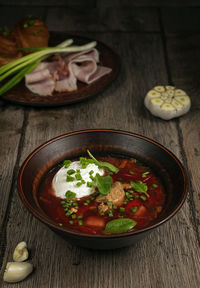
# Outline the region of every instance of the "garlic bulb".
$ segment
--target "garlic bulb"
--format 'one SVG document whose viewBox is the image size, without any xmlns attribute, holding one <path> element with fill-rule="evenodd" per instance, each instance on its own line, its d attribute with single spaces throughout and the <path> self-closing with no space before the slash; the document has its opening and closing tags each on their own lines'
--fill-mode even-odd
<svg viewBox="0 0 200 288">
<path fill-rule="evenodd" d="M 5 272 L 4 273 L 3 280 L 6 282 L 13 283 L 21 281 L 25 279 L 33 270 L 33 266 L 31 263 L 27 262 L 8 262 L 6 268 Z"/>
<path fill-rule="evenodd" d="M 19 243 L 18 244 L 15 249 L 13 255 L 13 260 L 19 262 L 20 262 L 24 261 L 28 259 L 28 253 L 26 241 L 25 243 L 24 241 Z"/>
<path fill-rule="evenodd" d="M 146 108 L 155 116 L 159 117 L 165 120 L 169 120 L 173 118 L 178 117 L 188 112 L 191 106 L 191 102 L 189 97 L 183 90 L 179 89 L 177 89 L 173 86 L 157 86 L 150 90 L 145 97 L 144 103 Z"/>
</svg>

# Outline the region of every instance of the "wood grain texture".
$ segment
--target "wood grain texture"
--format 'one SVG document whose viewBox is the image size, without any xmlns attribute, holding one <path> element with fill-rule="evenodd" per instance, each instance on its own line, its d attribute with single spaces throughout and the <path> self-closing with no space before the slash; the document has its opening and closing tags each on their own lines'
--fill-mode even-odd
<svg viewBox="0 0 200 288">
<path fill-rule="evenodd" d="M 199 166 L 200 156 L 200 100 L 199 96 L 200 86 L 199 82 L 200 72 L 200 56 L 198 52 L 200 47 L 200 34 L 195 34 L 189 35 L 185 37 L 175 34 L 177 35 L 168 35 L 167 39 L 169 55 L 169 62 L 172 73 L 172 78 L 177 87 L 184 89 L 190 95 L 192 103 L 191 111 L 184 117 L 180 119 L 179 124 L 183 153 L 185 153 L 185 163 L 188 167 L 188 171 L 191 182 L 191 188 L 190 201 L 192 216 L 195 222 L 196 236 L 200 244 L 200 206 L 199 202 L 200 196 L 200 188 L 199 184 L 200 174 Z M 178 66 L 177 63 L 181 63 Z"/>
<path fill-rule="evenodd" d="M 200 29 L 200 7 L 166 7 L 161 9 L 165 30 L 167 32 L 176 32 L 174 33 L 188 31 L 186 32 L 192 31 L 193 33 L 198 31 L 199 33 Z"/>
<path fill-rule="evenodd" d="M 9 28 L 13 28 L 16 23 L 27 16 L 28 15 L 32 15 L 41 19 L 44 20 L 45 14 L 45 8 L 43 7 L 37 7 L 23 6 L 23 10 L 21 6 L 13 6 L 12 8 L 8 6 L 2 7 L 0 7 L 0 16 L 1 14 L 0 21 L 0 27 L 4 26 L 8 26 Z"/>
<path fill-rule="evenodd" d="M 18 156 L 17 158 L 21 137 L 21 132 L 23 127 L 24 115 L 22 109 L 18 108 L 13 108 L 8 107 L 2 103 L 0 103 L 0 164 L 0 193 L 1 197 L 0 206 L 0 266 L 2 263 L 2 254 L 4 250 L 6 243 L 6 239 L 5 237 L 6 233 L 6 229 L 8 221 L 8 215 L 10 208 L 10 203 L 9 203 L 13 193 L 14 181 L 14 176 L 18 168 L 17 165 Z"/>
<path fill-rule="evenodd" d="M 66 287 L 66 282 L 75 288 L 90 287 L 99 288 L 103 286 L 107 288 L 135 287 L 176 288 L 199 287 L 199 261 L 200 256 L 196 235 L 191 220 L 189 203 L 187 202 L 178 214 L 171 220 L 163 226 L 159 228 L 135 246 L 114 251 L 93 251 L 72 246 L 40 223 L 27 212 L 15 191 L 13 196 L 9 221 L 7 229 L 7 246 L 4 258 L 3 267 L 12 257 L 12 252 L 18 241 L 26 240 L 32 252 L 31 257 L 36 268 L 33 274 L 26 280 L 19 284 L 15 284 L 15 287 Z M 177 127 L 178 120 L 166 122 L 150 115 L 143 105 L 143 99 L 146 91 L 156 84 L 161 83 L 167 83 L 167 77 L 164 60 L 161 39 L 159 35 L 150 35 L 129 33 L 117 34 L 108 33 L 96 35 L 112 47 L 116 47 L 122 59 L 122 71 L 120 77 L 104 92 L 89 101 L 71 106 L 58 109 L 29 109 L 23 149 L 20 164 L 31 151 L 40 144 L 49 139 L 65 132 L 87 128 L 112 128 L 123 129 L 143 134 L 156 140 L 165 145 L 175 153 L 179 158 L 183 160 L 180 149 Z M 14 286 L 0 282 L 1 288 Z M 123 42 L 123 46 L 116 45 Z"/>
<path fill-rule="evenodd" d="M 57 26 L 55 30 L 68 31 L 89 31 L 91 36 L 97 37 L 109 45 L 120 54 L 122 61 L 122 69 L 119 78 L 106 90 L 88 101 L 60 108 L 39 109 L 23 108 L 14 105 L 10 105 L 0 102 L 0 159 L 3 164 L 0 168 L 1 181 L 0 186 L 1 199 L 0 206 L 0 225 L 4 221 L 5 225 L 0 237 L 1 244 L 0 257 L 1 270 L 0 279 L 0 287 L 25 287 L 60 288 L 64 287 L 85 288 L 91 287 L 98 288 L 130 288 L 135 287 L 140 288 L 200 288 L 199 214 L 200 210 L 199 202 L 200 194 L 199 188 L 200 132 L 200 102 L 199 98 L 200 58 L 199 54 L 200 36 L 197 30 L 188 24 L 188 30 L 184 28 L 186 32 L 179 34 L 167 34 L 167 50 L 162 48 L 165 44 L 163 35 L 159 35 L 158 17 L 154 9 L 150 9 L 149 16 L 147 9 L 135 9 L 133 5 L 188 5 L 188 1 L 167 1 L 126 0 L 122 2 L 117 1 L 96 1 L 96 6 L 102 8 L 93 15 L 82 15 L 85 8 L 68 7 L 71 13 L 56 8 L 47 14 L 47 20 L 50 27 Z M 187 166 L 191 182 L 191 186 L 187 200 L 180 212 L 167 223 L 153 232 L 145 239 L 133 247 L 126 248 L 113 251 L 93 251 L 72 246 L 54 233 L 28 213 L 18 197 L 15 182 L 19 167 L 30 152 L 44 141 L 69 131 L 78 130 L 88 128 L 112 128 L 128 130 L 150 137 L 169 148 Z M 157 84 L 167 84 L 170 77 L 177 87 L 185 89 L 192 98 L 192 107 L 191 112 L 179 119 L 164 121 L 154 117 L 144 108 L 143 101 L 146 92 Z M 23 240 L 27 241 L 30 252 L 30 259 L 36 268 L 33 274 L 23 282 L 14 285 L 3 283 L 2 276 L 6 263 L 12 260 L 12 253 L 17 243 Z M 5 25 L 5 21 L 12 25 L 20 15 L 26 14 L 24 9 L 8 11 L 8 7 L 0 8 L 0 25 Z M 171 19 L 164 14 L 164 31 L 172 31 L 173 25 L 166 22 Z M 50 6 L 54 1 L 34 1 L 32 5 L 39 3 Z M 184 13 L 177 18 L 181 20 L 176 29 L 182 28 L 180 23 L 186 18 Z M 55 5 L 67 5 L 71 1 L 60 1 Z M 76 0 L 74 4 L 84 5 L 85 1 Z M 190 1 L 190 6 L 197 5 L 199 1 Z M 17 1 L 3 1 L 12 6 Z M 119 5 L 126 8 L 111 9 Z M 18 1 L 18 5 L 24 3 L 28 1 Z M 107 16 L 104 25 L 101 20 Z M 88 11 L 98 11 L 93 7 Z M 13 20 L 11 17 L 7 19 L 7 15 L 13 15 Z M 120 33 L 111 33 L 111 31 L 120 31 Z M 102 33 L 92 33 L 98 30 Z M 86 2 L 93 5 L 91 0 Z M 186 33 L 190 28 L 192 32 Z M 144 33 L 154 31 L 157 33 Z M 168 55 L 163 54 L 167 51 Z"/>
<path fill-rule="evenodd" d="M 96 0 L 83 0 L 85 1 L 79 0 L 58 0 L 60 1 L 52 0 L 47 0 L 49 1 L 41 0 L 36 0 L 32 1 L 26 0 L 18 0 L 17 2 L 14 0 L 0 0 L 0 5 L 12 5 L 17 6 L 15 5 L 22 6 L 26 5 L 33 6 L 44 6 L 42 7 L 49 6 L 88 6 L 95 6 L 96 4 Z"/>
<path fill-rule="evenodd" d="M 137 8 L 131 9 L 128 7 L 118 7 L 114 9 L 111 7 L 106 7 L 90 8 L 86 6 L 81 7 L 67 7 L 62 9 L 56 8 L 49 8 L 47 18 L 47 25 L 51 31 L 64 31 L 62 32 L 71 31 L 126 31 L 159 31 L 159 24 L 158 19 L 157 10 L 153 8 Z"/>
<path fill-rule="evenodd" d="M 100 7 L 104 6 L 119 7 L 127 6 L 128 7 L 133 7 L 137 6 L 144 7 L 163 7 L 180 6 L 178 7 L 185 6 L 199 6 L 200 4 L 198 0 L 192 0 L 188 2 L 188 0 L 123 0 L 125 1 L 117 0 L 96 0 L 96 5 L 99 5 Z"/>
<path fill-rule="evenodd" d="M 101 6 L 99 7 L 105 6 L 120 7 L 124 6 L 133 7 L 139 7 L 137 6 L 143 7 L 147 6 L 148 7 L 155 7 L 155 6 L 159 7 L 180 6 L 199 6 L 199 0 L 190 0 L 190 2 L 187 1 L 189 0 L 126 0 L 122 1 L 118 0 L 83 0 L 85 1 L 79 0 L 58 0 L 60 1 L 52 0 L 47 0 L 49 1 L 41 0 L 36 0 L 29 2 L 31 1 L 25 0 L 18 0 L 17 2 L 14 0 L 0 0 L 0 5 L 16 5 L 16 4 L 20 6 L 26 5 L 35 6 L 33 5 L 50 6 L 76 6 L 74 5 L 81 6 Z"/>
</svg>

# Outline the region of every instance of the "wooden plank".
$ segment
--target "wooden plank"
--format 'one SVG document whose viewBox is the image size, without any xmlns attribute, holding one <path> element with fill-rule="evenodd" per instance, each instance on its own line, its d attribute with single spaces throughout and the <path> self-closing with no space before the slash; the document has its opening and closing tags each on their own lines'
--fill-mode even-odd
<svg viewBox="0 0 200 288">
<path fill-rule="evenodd" d="M 18 241 L 26 240 L 32 252 L 32 260 L 36 268 L 33 274 L 25 281 L 15 285 L 15 287 L 65 287 L 69 284 L 75 288 L 83 288 L 90 287 L 99 288 L 103 286 L 107 288 L 134 287 L 158 288 L 163 287 L 169 288 L 180 287 L 186 288 L 191 287 L 198 288 L 200 280 L 199 273 L 200 255 L 198 243 L 190 215 L 189 202 L 187 201 L 179 213 L 167 223 L 153 232 L 145 239 L 133 247 L 111 251 L 93 251 L 72 246 L 55 234 L 29 214 L 23 206 L 16 193 L 14 193 L 9 221 L 6 234 L 7 242 L 3 264 L 3 269 L 7 261 L 11 261 L 14 248 Z M 120 77 L 105 91 L 89 101 L 61 108 L 44 109 L 31 109 L 29 114 L 24 144 L 20 164 L 27 155 L 37 146 L 48 139 L 69 131 L 87 128 L 114 128 L 132 131 L 143 134 L 156 140 L 165 145 L 175 153 L 183 161 L 179 145 L 179 136 L 176 127 L 179 120 L 163 121 L 150 115 L 143 105 L 143 99 L 146 91 L 158 83 L 163 84 L 167 82 L 161 39 L 159 35 L 126 33 L 113 34 L 109 33 L 103 34 L 101 33 L 97 36 L 119 52 L 122 60 L 122 69 Z M 13 286 L 2 283 L 2 277 L 0 283 L 1 288 Z"/>
<path fill-rule="evenodd" d="M 200 179 L 199 165 L 200 155 L 200 97 L 199 99 L 200 87 L 199 83 L 200 71 L 199 65 L 200 57 L 199 52 L 200 34 L 191 34 L 186 36 L 180 35 L 168 35 L 167 40 L 168 45 L 169 61 L 172 72 L 172 78 L 176 86 L 185 90 L 191 98 L 192 104 L 191 111 L 184 117 L 180 118 L 179 125 L 181 140 L 181 144 L 185 154 L 186 159 L 185 163 L 188 168 L 189 177 L 191 181 L 191 192 L 190 196 L 191 216 L 195 222 L 196 236 L 200 245 L 200 229 L 199 225 L 200 207 L 199 201 L 200 193 L 199 179 Z"/>
<path fill-rule="evenodd" d="M 153 8 L 141 8 L 129 9 L 129 7 L 118 7 L 114 9 L 110 7 L 89 8 L 84 6 L 85 7 L 81 7 L 53 8 L 49 8 L 47 16 L 47 24 L 50 30 L 55 31 L 119 31 L 159 31 L 159 24 L 157 10 Z"/>
<path fill-rule="evenodd" d="M 198 0 L 192 0 L 188 2 L 188 0 L 149 0 L 123 0 L 125 1 L 117 0 L 114 1 L 110 0 L 103 0 L 99 1 L 97 0 L 97 5 L 99 5 L 101 7 L 105 6 L 116 7 L 125 7 L 123 6 L 132 7 L 142 7 L 146 6 L 149 7 L 162 7 L 177 6 L 181 7 L 182 6 L 199 6 L 200 4 Z"/>
<path fill-rule="evenodd" d="M 93 6 L 95 5 L 99 7 L 105 6 L 116 7 L 128 6 L 129 7 L 159 7 L 180 6 L 198 6 L 200 5 L 198 0 L 190 0 L 188 3 L 188 0 L 155 0 L 126 0 L 122 1 L 118 0 L 112 1 L 114 0 L 83 0 L 85 1 L 79 0 L 59 0 L 61 1 L 51 0 L 47 1 L 43 0 L 36 0 L 29 2 L 31 1 L 25 0 L 18 0 L 16 4 L 16 0 L 1 0 L 0 5 L 21 5 L 19 6 L 27 5 L 32 6 L 36 5 L 45 6 L 85 6 L 85 5 L 89 6 Z"/>
<path fill-rule="evenodd" d="M 37 7 L 23 6 L 23 8 L 19 6 L 15 6 L 9 7 L 10 6 L 0 7 L 0 27 L 3 26 L 7 26 L 10 28 L 11 28 L 19 21 L 24 18 L 28 15 L 32 15 L 41 19 L 44 20 L 45 14 L 45 8 L 41 7 Z"/>
<path fill-rule="evenodd" d="M 26 0 L 18 0 L 17 2 L 14 0 L 1 0 L 0 3 L 0 5 L 12 5 L 25 6 L 23 5 L 32 6 L 66 6 L 64 7 L 71 6 L 88 6 L 93 7 L 96 5 L 96 1 L 94 0 L 83 0 L 85 1 L 79 0 L 58 0 L 60 1 L 52 0 L 47 0 L 49 1 L 41 0 L 36 0 L 32 1 Z"/>
<path fill-rule="evenodd" d="M 15 107 L 10 107 L 6 105 L 2 102 L 0 102 L 0 157 L 0 193 L 1 197 L 0 206 L 0 263 L 1 266 L 2 259 L 1 257 L 4 249 L 5 243 L 5 239 L 3 235 L 5 232 L 10 210 L 10 200 L 12 196 L 14 187 L 14 180 L 13 178 L 18 168 L 18 160 L 17 156 L 21 138 L 21 132 L 23 128 L 24 113 L 22 109 Z"/>
<path fill-rule="evenodd" d="M 162 9 L 162 16 L 165 29 L 166 32 L 173 32 L 177 33 L 179 32 L 190 31 L 194 32 L 196 31 L 200 31 L 200 16 L 199 18 L 200 12 L 200 8 L 198 7 L 176 7 L 171 8 L 167 7 L 163 8 Z"/>
</svg>

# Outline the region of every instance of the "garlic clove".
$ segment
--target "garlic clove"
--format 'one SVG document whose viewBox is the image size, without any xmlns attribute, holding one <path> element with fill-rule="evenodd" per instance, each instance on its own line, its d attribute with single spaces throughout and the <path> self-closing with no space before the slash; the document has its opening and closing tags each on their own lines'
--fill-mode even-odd
<svg viewBox="0 0 200 288">
<path fill-rule="evenodd" d="M 159 92 L 164 92 L 165 90 L 166 89 L 162 86 L 155 86 L 154 89 L 155 90 Z"/>
<path fill-rule="evenodd" d="M 176 89 L 175 87 L 171 86 L 157 86 L 155 87 L 149 91 L 145 97 L 144 102 L 145 106 L 153 115 L 161 118 L 165 120 L 169 120 L 173 118 L 178 117 L 188 112 L 191 106 L 191 102 L 189 97 L 186 93 L 186 92 L 181 89 Z"/>
<path fill-rule="evenodd" d="M 29 255 L 28 252 L 26 241 L 25 243 L 24 241 L 19 243 L 18 244 L 15 249 L 13 255 L 13 260 L 19 262 L 21 262 L 27 260 Z"/>
<path fill-rule="evenodd" d="M 3 276 L 3 280 L 6 282 L 13 283 L 21 281 L 25 279 L 33 270 L 33 266 L 31 263 L 27 262 L 8 262 L 6 266 L 6 269 Z"/>
</svg>

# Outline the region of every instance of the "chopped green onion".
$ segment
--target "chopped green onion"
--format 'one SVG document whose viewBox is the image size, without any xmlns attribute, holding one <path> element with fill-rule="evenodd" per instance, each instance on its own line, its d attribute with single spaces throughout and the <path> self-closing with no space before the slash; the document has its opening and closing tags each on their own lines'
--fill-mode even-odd
<svg viewBox="0 0 200 288">
<path fill-rule="evenodd" d="M 76 193 L 73 192 L 69 190 L 65 193 L 65 197 L 68 199 L 70 199 L 76 197 Z"/>
<path fill-rule="evenodd" d="M 113 217 L 113 213 L 112 210 L 109 210 L 108 212 L 108 216 L 111 217 Z"/>
<path fill-rule="evenodd" d="M 78 223 L 79 226 L 82 226 L 83 225 L 83 221 L 81 220 L 79 220 Z"/>
<path fill-rule="evenodd" d="M 68 173 L 66 174 L 71 175 L 75 173 L 75 170 L 73 169 L 71 169 L 66 172 Z"/>
<path fill-rule="evenodd" d="M 76 186 L 80 187 L 82 184 L 82 182 L 78 182 L 77 181 Z"/>
<path fill-rule="evenodd" d="M 56 53 L 65 53 L 78 52 L 87 50 L 96 46 L 96 41 L 81 46 L 77 46 L 65 47 L 71 45 L 73 41 L 70 39 L 54 47 L 47 47 L 41 51 L 38 51 L 27 55 L 13 61 L 1 67 L 0 68 L 0 82 L 7 77 L 12 75 L 13 74 L 18 73 L 0 88 L 0 95 L 1 95 L 6 92 L 22 80 L 25 75 L 29 73 L 43 60 Z M 31 24 L 33 23 L 31 20 Z M 20 72 L 16 72 L 20 70 Z"/>
<path fill-rule="evenodd" d="M 82 177 L 80 173 L 79 173 L 75 174 L 76 181 L 77 180 L 82 180 Z"/>
<path fill-rule="evenodd" d="M 146 201 L 146 197 L 142 195 L 141 197 L 140 195 L 140 199 L 143 199 L 141 200 Z"/>
<path fill-rule="evenodd" d="M 65 168 L 68 168 L 70 166 L 71 162 L 70 160 L 64 160 L 64 162 L 63 163 Z"/>
<path fill-rule="evenodd" d="M 151 185 L 155 188 L 157 188 L 159 186 L 156 184 Z"/>
<path fill-rule="evenodd" d="M 66 180 L 66 182 L 72 182 L 76 179 L 74 177 L 67 175 Z"/>
<path fill-rule="evenodd" d="M 113 204 L 112 201 L 107 201 L 107 205 L 112 205 Z"/>
<path fill-rule="evenodd" d="M 87 182 L 87 187 L 93 187 L 93 183 L 91 182 Z"/>
<path fill-rule="evenodd" d="M 143 173 L 142 176 L 144 179 L 150 172 L 147 171 Z"/>
<path fill-rule="evenodd" d="M 131 206 L 130 211 L 134 213 L 138 210 L 138 207 L 136 206 L 132 207 Z"/>
</svg>

